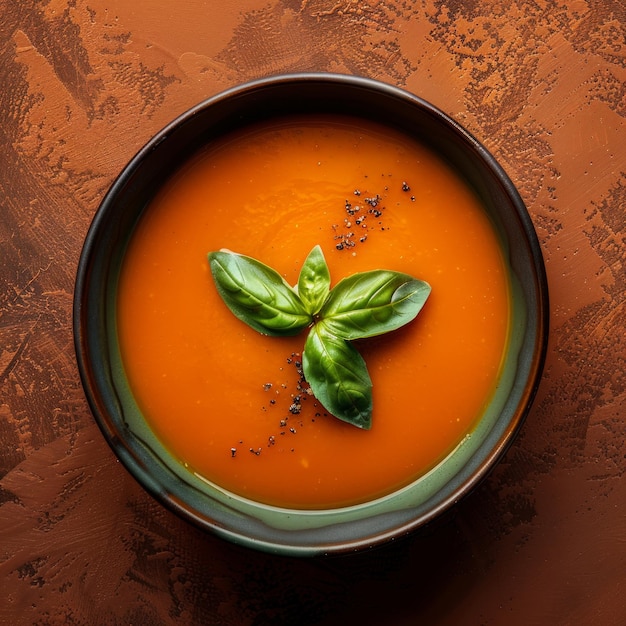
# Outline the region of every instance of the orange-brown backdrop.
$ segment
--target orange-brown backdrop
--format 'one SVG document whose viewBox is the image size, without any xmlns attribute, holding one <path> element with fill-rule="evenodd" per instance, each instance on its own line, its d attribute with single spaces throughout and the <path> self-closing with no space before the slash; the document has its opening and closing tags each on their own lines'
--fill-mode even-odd
<svg viewBox="0 0 626 626">
<path fill-rule="evenodd" d="M 185 0 L 0 0 L 0 624 L 345 624 L 604 624 L 626 624 L 626 455 L 625 239 L 626 235 L 626 8 L 621 0 L 532 1 L 458 0 Z M 78 379 L 71 332 L 73 282 L 83 238 L 107 187 L 136 150 L 173 117 L 219 90 L 258 76 L 301 70 L 331 71 L 369 76 L 405 88 L 431 101 L 466 126 L 495 154 L 519 188 L 539 234 L 549 274 L 552 322 L 548 359 L 538 398 L 518 439 L 489 479 L 454 511 L 425 532 L 358 556 L 305 561 L 252 553 L 197 531 L 161 508 L 121 469 L 90 416 Z"/>
</svg>

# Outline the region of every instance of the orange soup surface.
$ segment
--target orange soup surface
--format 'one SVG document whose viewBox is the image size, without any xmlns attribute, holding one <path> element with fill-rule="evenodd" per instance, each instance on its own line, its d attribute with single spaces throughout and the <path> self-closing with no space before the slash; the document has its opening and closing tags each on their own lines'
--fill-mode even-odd
<svg viewBox="0 0 626 626">
<path fill-rule="evenodd" d="M 118 329 L 123 363 L 135 398 L 156 435 L 190 472 L 241 496 L 279 506 L 312 509 L 350 505 L 388 494 L 432 469 L 471 432 L 495 389 L 507 341 L 510 312 L 508 277 L 498 239 L 479 201 L 450 168 L 423 145 L 383 127 L 349 118 L 291 118 L 238 132 L 205 149 L 170 180 L 145 213 L 131 239 L 121 272 L 118 299 Z M 429 282 L 433 290 L 420 315 L 401 330 L 357 343 L 373 381 L 373 426 L 364 431 L 328 415 L 301 379 L 301 354 L 307 332 L 286 339 L 261 335 L 233 316 L 219 296 L 209 270 L 206 253 L 224 248 L 253 257 L 278 270 L 292 286 L 308 253 L 318 243 L 324 251 L 333 284 L 352 273 L 376 269 L 397 270 Z"/>
</svg>

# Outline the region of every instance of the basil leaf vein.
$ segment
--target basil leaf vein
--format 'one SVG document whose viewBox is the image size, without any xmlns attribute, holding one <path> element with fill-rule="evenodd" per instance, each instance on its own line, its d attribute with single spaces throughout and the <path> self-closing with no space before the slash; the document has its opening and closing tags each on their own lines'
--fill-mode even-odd
<svg viewBox="0 0 626 626">
<path fill-rule="evenodd" d="M 312 317 L 297 294 L 278 272 L 250 257 L 226 251 L 208 253 L 210 268 L 218 291 L 223 300 L 235 316 L 260 333 L 273 336 L 285 336 L 298 334 L 312 322 Z"/>
<path fill-rule="evenodd" d="M 316 315 L 321 309 L 329 294 L 330 288 L 330 273 L 321 248 L 318 244 L 312 250 L 307 257 L 301 269 L 297 285 L 297 291 L 299 296 L 307 310 L 312 315 Z"/>
<path fill-rule="evenodd" d="M 329 331 L 342 338 L 350 340 L 371 337 L 395 330 L 408 323 L 416 317 L 425 303 L 431 291 L 430 285 L 407 274 L 385 270 L 376 270 L 355 274 L 342 280 L 333 288 L 325 304 L 320 312 L 320 316 L 326 323 Z"/>
<path fill-rule="evenodd" d="M 349 342 L 330 333 L 323 322 L 314 325 L 306 340 L 302 356 L 302 362 L 304 375 L 312 390 L 313 394 L 332 415 L 363 429 L 371 428 L 372 405 L 372 383 L 364 360 L 358 351 Z"/>
</svg>

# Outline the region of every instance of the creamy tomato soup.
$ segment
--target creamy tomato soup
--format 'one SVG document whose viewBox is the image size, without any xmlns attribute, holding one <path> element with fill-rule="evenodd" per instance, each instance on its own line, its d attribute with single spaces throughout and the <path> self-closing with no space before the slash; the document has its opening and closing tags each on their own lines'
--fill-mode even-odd
<svg viewBox="0 0 626 626">
<path fill-rule="evenodd" d="M 307 509 L 346 506 L 385 495 L 423 475 L 454 449 L 474 427 L 494 392 L 507 342 L 510 316 L 508 275 L 497 235 L 475 195 L 444 162 L 422 145 L 385 127 L 349 118 L 289 118 L 242 130 L 211 145 L 178 172 L 149 206 L 132 236 L 122 268 L 118 299 L 118 334 L 125 371 L 137 401 L 154 432 L 190 472 L 244 497 L 279 506 Z M 334 283 L 355 272 L 382 268 L 407 273 L 430 283 L 433 292 L 416 320 L 398 331 L 358 343 L 373 381 L 372 430 L 362 430 L 331 417 L 309 392 L 299 364 L 306 333 L 290 338 L 264 337 L 237 319 L 220 299 L 209 271 L 206 253 L 223 248 L 251 256 L 276 269 L 293 285 L 309 251 L 318 244 L 322 247 Z"/>
</svg>

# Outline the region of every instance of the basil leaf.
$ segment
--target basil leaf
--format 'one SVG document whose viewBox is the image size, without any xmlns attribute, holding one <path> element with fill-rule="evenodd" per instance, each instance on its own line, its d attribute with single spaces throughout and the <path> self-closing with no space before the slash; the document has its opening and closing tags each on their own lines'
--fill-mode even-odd
<svg viewBox="0 0 626 626">
<path fill-rule="evenodd" d="M 342 280 L 334 287 L 319 314 L 329 332 L 344 339 L 349 340 L 371 337 L 397 329 L 413 320 L 422 308 L 432 290 L 429 284 L 403 273 L 386 270 L 375 270 L 355 274 Z"/>
<path fill-rule="evenodd" d="M 363 429 L 371 428 L 372 402 L 372 383 L 364 359 L 351 344 L 329 332 L 324 322 L 317 322 L 310 331 L 306 341 L 302 357 L 304 375 L 312 390 L 313 394 L 333 416 Z"/>
<path fill-rule="evenodd" d="M 250 257 L 226 251 L 208 253 L 210 268 L 218 291 L 224 301 L 234 315 L 260 333 L 275 336 L 295 335 L 307 327 L 312 321 L 312 317 L 308 312 L 295 290 L 286 282 L 278 272 Z"/>
<path fill-rule="evenodd" d="M 297 285 L 297 291 L 300 298 L 309 313 L 313 315 L 318 313 L 328 296 L 330 288 L 330 273 L 320 246 L 316 245 L 311 251 L 302 266 Z"/>
</svg>

